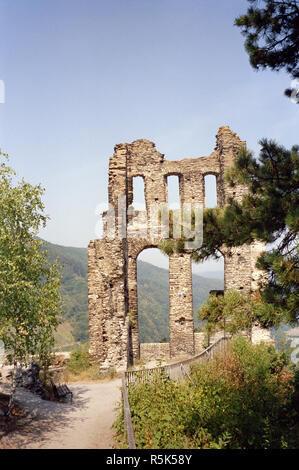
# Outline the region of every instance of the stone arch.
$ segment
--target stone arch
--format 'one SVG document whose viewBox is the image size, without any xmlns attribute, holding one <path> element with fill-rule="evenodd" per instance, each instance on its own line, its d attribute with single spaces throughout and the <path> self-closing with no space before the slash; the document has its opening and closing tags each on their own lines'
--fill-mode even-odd
<svg viewBox="0 0 299 470">
<path fill-rule="evenodd" d="M 141 355 L 144 351 L 143 345 L 153 343 L 160 345 L 163 338 L 163 343 L 169 343 L 169 258 L 161 253 L 159 249 L 155 247 L 147 247 L 138 254 L 137 261 L 137 295 L 138 317 L 138 322 L 140 349 L 141 358 L 146 359 Z M 161 265 L 160 262 L 165 270 L 160 273 L 159 277 L 152 273 L 152 270 L 160 269 L 152 265 Z M 163 293 L 160 293 L 160 289 L 163 289 Z M 150 291 L 148 284 L 150 282 Z"/>
<path fill-rule="evenodd" d="M 149 243 L 148 239 L 135 239 L 128 242 L 127 272 L 128 311 L 131 321 L 131 328 L 129 333 L 131 340 L 131 351 L 129 351 L 129 356 L 133 361 L 140 358 L 139 326 L 138 323 L 138 297 L 137 274 L 137 259 L 140 253 L 146 249 L 151 248 L 157 248 L 159 243 L 158 241 Z"/>
<path fill-rule="evenodd" d="M 187 253 L 173 253 L 169 258 L 169 321 L 170 343 L 170 356 L 173 357 L 186 354 L 194 354 L 194 325 L 193 308 L 192 285 L 191 254 Z M 138 319 L 137 260 L 139 254 L 146 249 L 151 248 L 157 248 L 161 240 L 150 240 L 143 239 L 130 242 L 128 248 L 128 260 L 127 265 L 128 311 L 132 322 L 132 326 L 130 332 L 131 338 L 130 342 L 132 351 L 129 353 L 133 361 L 140 357 L 140 349 Z"/>
</svg>

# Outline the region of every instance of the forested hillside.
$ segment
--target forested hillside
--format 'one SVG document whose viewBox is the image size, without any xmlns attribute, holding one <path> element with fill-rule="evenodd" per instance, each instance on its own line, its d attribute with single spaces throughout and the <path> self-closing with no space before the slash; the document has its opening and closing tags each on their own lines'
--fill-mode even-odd
<svg viewBox="0 0 299 470">
<path fill-rule="evenodd" d="M 50 255 L 51 260 L 58 258 L 59 262 L 62 266 L 62 287 L 63 309 L 63 325 L 59 327 L 57 338 L 57 343 L 62 344 L 75 342 L 86 342 L 88 339 L 88 301 L 87 278 L 87 249 L 83 248 L 66 247 L 52 244 L 47 242 L 47 249 Z"/>
<path fill-rule="evenodd" d="M 58 344 L 68 344 L 74 342 L 86 342 L 88 338 L 88 312 L 87 289 L 87 249 L 81 248 L 65 247 L 47 243 L 47 248 L 52 260 L 58 258 L 61 265 L 63 278 L 62 285 L 63 309 L 63 323 L 59 328 L 57 339 Z M 138 287 L 139 320 L 140 342 L 158 342 L 169 338 L 168 315 L 169 310 L 168 271 L 145 262 L 138 261 Z M 223 282 L 218 279 L 211 279 L 195 275 L 193 275 L 193 290 L 195 326 L 198 327 L 197 314 L 199 307 L 206 297 L 211 289 L 223 289 Z"/>
</svg>

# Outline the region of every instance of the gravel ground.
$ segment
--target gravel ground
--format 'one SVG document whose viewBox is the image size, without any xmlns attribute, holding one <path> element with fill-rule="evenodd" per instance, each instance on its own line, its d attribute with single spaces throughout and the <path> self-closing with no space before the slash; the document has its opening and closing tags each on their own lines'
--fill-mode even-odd
<svg viewBox="0 0 299 470">
<path fill-rule="evenodd" d="M 22 422 L 17 430 L 3 437 L 0 442 L 0 447 L 5 448 L 28 449 L 108 449 L 113 447 L 113 432 L 111 428 L 116 416 L 115 408 L 121 397 L 121 379 L 117 379 L 99 383 L 76 383 L 69 386 L 73 393 L 73 403 L 59 403 L 42 400 L 37 396 L 22 389 L 17 389 L 16 400 L 29 411 L 29 415 Z M 1 389 L 5 392 L 5 387 Z"/>
</svg>

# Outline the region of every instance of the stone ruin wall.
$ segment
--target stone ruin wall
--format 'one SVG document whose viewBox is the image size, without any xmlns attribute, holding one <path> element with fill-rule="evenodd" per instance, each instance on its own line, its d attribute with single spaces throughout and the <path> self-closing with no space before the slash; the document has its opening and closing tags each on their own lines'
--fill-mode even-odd
<svg viewBox="0 0 299 470">
<path fill-rule="evenodd" d="M 170 344 L 168 343 L 141 343 L 140 346 L 140 357 L 144 362 L 153 361 L 159 361 L 168 360 L 170 357 Z"/>
<path fill-rule="evenodd" d="M 179 176 L 180 203 L 205 203 L 204 177 L 211 174 L 216 176 L 218 206 L 223 206 L 229 196 L 241 200 L 247 189 L 240 185 L 232 189 L 224 179 L 224 172 L 233 164 L 240 147 L 246 144 L 227 127 L 221 127 L 217 133 L 215 150 L 208 156 L 171 161 L 165 160 L 163 155 L 156 150 L 154 143 L 144 139 L 115 146 L 114 155 L 110 158 L 108 194 L 109 202 L 114 207 L 116 223 L 121 222 L 125 216 L 118 212 L 118 196 L 126 195 L 128 207 L 133 203 L 133 177 L 140 176 L 144 179 L 146 211 L 132 212 L 125 220 L 126 232 L 123 238 L 110 238 L 104 231 L 104 238 L 90 241 L 88 252 L 88 274 L 90 330 L 90 358 L 104 369 L 110 368 L 125 369 L 140 358 L 140 350 L 148 357 L 160 355 L 174 357 L 198 353 L 202 340 L 200 334 L 194 333 L 191 257 L 191 253 L 173 254 L 169 255 L 169 314 L 170 344 L 145 346 L 139 344 L 138 324 L 137 273 L 137 258 L 143 249 L 157 247 L 161 241 L 161 236 L 153 236 L 148 227 L 152 216 L 149 209 L 151 203 L 168 203 L 167 177 L 173 175 Z M 255 269 L 255 260 L 264 248 L 264 243 L 256 243 L 231 249 L 224 247 L 221 251 L 224 258 L 224 279 L 225 289 L 233 288 L 248 293 L 256 289 L 263 274 Z M 133 236 L 137 226 L 144 229 L 142 235 L 137 238 Z M 138 214 L 137 225 L 130 220 Z"/>
</svg>

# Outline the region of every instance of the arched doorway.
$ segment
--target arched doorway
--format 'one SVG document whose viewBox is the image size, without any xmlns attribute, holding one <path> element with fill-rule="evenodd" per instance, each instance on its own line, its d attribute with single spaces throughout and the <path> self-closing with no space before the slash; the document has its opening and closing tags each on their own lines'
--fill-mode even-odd
<svg viewBox="0 0 299 470">
<path fill-rule="evenodd" d="M 163 255 L 158 248 L 147 248 L 140 253 L 137 258 L 137 286 L 138 308 L 139 341 L 141 344 L 146 343 L 169 343 L 169 261 L 167 256 Z"/>
</svg>

